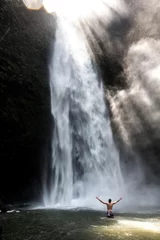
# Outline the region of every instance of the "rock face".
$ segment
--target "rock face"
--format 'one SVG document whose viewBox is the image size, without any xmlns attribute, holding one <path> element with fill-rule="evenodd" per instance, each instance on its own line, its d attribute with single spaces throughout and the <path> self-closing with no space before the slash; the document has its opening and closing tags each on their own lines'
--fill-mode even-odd
<svg viewBox="0 0 160 240">
<path fill-rule="evenodd" d="M 0 27 L 1 31 L 0 36 L 0 127 L 1 131 L 0 138 L 0 157 L 1 161 L 0 188 L 0 198 L 12 200 L 20 198 L 20 195 L 26 198 L 33 194 L 34 186 L 34 182 L 36 185 L 36 196 L 38 199 L 40 191 L 39 186 L 41 175 L 41 166 L 43 169 L 43 162 L 47 160 L 50 147 L 50 136 L 52 121 L 50 110 L 49 76 L 48 71 L 50 55 L 49 54 L 54 38 L 54 21 L 52 16 L 46 13 L 44 9 L 37 11 L 28 10 L 25 6 L 22 1 L 17 1 L 1 0 L 0 5 Z M 26 189 L 30 188 L 30 194 Z"/>
</svg>

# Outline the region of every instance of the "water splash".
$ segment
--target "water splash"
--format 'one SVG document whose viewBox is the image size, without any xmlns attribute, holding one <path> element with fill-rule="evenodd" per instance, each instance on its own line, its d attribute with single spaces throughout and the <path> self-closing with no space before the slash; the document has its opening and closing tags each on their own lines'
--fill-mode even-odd
<svg viewBox="0 0 160 240">
<path fill-rule="evenodd" d="M 44 201 L 46 206 L 52 206 L 57 203 L 64 205 L 68 205 L 72 204 L 76 198 L 78 205 L 92 205 L 93 199 L 96 195 L 115 196 L 119 195 L 119 189 L 122 183 L 122 179 L 119 161 L 119 156 L 113 140 L 108 111 L 106 107 L 104 99 L 103 86 L 97 72 L 95 64 L 91 60 L 85 35 L 79 23 L 74 24 L 68 20 L 59 17 L 57 20 L 57 27 L 56 38 L 54 46 L 54 56 L 52 60 L 50 82 L 51 96 L 52 112 L 54 119 L 54 128 L 52 148 L 53 152 L 52 158 L 53 158 L 52 166 L 51 187 L 49 193 L 44 195 Z"/>
</svg>

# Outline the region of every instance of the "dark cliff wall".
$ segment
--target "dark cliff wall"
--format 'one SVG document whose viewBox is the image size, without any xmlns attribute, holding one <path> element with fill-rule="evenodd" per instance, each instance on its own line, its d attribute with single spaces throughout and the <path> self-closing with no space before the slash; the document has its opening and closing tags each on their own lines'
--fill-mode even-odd
<svg viewBox="0 0 160 240">
<path fill-rule="evenodd" d="M 53 17 L 45 12 L 45 10 L 33 11 L 27 9 L 24 5 L 22 1 L 1 0 L 0 5 L 0 95 L 0 167 L 1 171 L 0 176 L 0 197 L 10 201 L 21 198 L 21 196 L 26 198 L 35 192 L 38 199 L 40 192 L 41 169 L 47 160 L 50 147 L 50 137 L 52 120 L 50 110 L 49 74 L 48 68 L 50 55 L 49 55 L 51 44 L 54 38 L 54 24 Z M 36 191 L 34 189 L 36 185 Z"/>
</svg>

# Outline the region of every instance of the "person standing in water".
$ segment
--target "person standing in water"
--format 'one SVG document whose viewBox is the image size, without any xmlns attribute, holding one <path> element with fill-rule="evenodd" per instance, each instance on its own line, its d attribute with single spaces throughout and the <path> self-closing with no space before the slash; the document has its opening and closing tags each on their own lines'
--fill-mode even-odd
<svg viewBox="0 0 160 240">
<path fill-rule="evenodd" d="M 113 205 L 114 205 L 120 201 L 121 200 L 123 199 L 121 197 L 119 200 L 112 202 L 112 200 L 110 199 L 108 199 L 108 202 L 105 202 L 101 200 L 97 197 L 96 196 L 97 201 L 98 199 L 99 201 L 107 206 L 107 217 L 113 218 L 114 216 L 113 211 L 112 213 Z"/>
</svg>

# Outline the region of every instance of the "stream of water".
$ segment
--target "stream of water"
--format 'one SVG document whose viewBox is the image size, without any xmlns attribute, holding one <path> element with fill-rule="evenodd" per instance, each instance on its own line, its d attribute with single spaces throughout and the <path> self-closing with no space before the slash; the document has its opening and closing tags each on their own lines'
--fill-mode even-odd
<svg viewBox="0 0 160 240">
<path fill-rule="evenodd" d="M 76 204 L 80 206 L 89 206 L 93 205 L 93 198 L 97 195 L 105 195 L 119 198 L 119 188 L 122 193 L 122 179 L 119 160 L 119 156 L 114 143 L 110 123 L 110 119 L 104 98 L 103 85 L 97 71 L 95 63 L 91 60 L 90 53 L 90 49 L 87 43 L 87 39 L 79 22 L 73 22 L 62 17 L 57 17 L 57 26 L 56 39 L 54 45 L 54 54 L 50 70 L 50 81 L 51 95 L 52 113 L 54 120 L 54 128 L 52 148 L 52 165 L 51 188 L 49 192 L 44 194 L 44 201 L 46 206 L 52 206 L 57 203 L 61 205 L 72 205 Z"/>
</svg>

